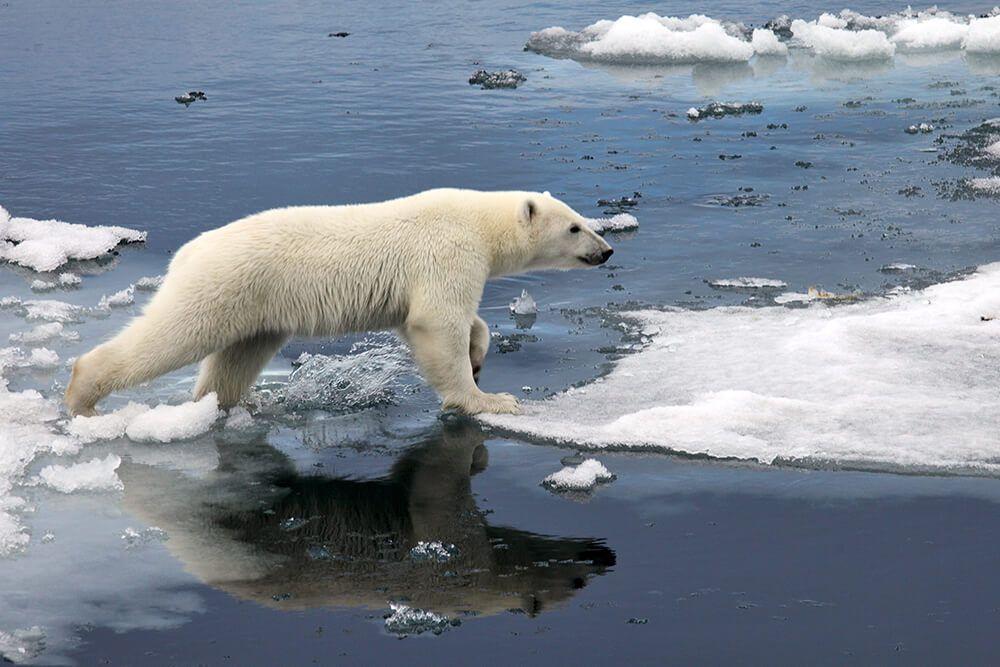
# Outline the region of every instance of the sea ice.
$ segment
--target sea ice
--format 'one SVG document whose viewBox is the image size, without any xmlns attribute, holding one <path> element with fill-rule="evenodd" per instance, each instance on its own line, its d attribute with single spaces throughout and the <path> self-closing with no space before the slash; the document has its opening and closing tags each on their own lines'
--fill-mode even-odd
<svg viewBox="0 0 1000 667">
<path fill-rule="evenodd" d="M 638 228 L 639 224 L 637 219 L 633 215 L 626 213 L 619 213 L 610 217 L 600 218 L 588 218 L 586 221 L 588 226 L 594 231 L 600 234 L 611 232 L 630 231 Z"/>
<path fill-rule="evenodd" d="M 716 101 L 699 108 L 692 107 L 687 110 L 686 114 L 689 119 L 695 121 L 707 118 L 720 118 L 731 115 L 737 116 L 745 114 L 760 114 L 763 110 L 763 105 L 757 102 L 740 103 L 730 102 L 718 102 Z"/>
<path fill-rule="evenodd" d="M 78 274 L 70 272 L 59 273 L 58 280 L 59 284 L 64 287 L 71 287 L 81 285 L 82 280 Z"/>
<path fill-rule="evenodd" d="M 968 182 L 971 187 L 977 190 L 992 193 L 1000 193 L 1000 176 L 993 176 L 991 177 L 978 177 L 969 179 Z"/>
<path fill-rule="evenodd" d="M 754 55 L 754 49 L 750 43 L 728 33 L 722 23 L 707 16 L 694 15 L 684 18 L 659 16 L 653 12 L 637 16 L 624 15 L 614 21 L 602 20 L 590 25 L 579 32 L 572 32 L 560 27 L 551 27 L 531 34 L 525 48 L 545 55 L 620 64 L 662 64 L 708 62 L 746 62 Z"/>
<path fill-rule="evenodd" d="M 48 486 L 63 493 L 72 493 L 78 491 L 93 491 L 122 490 L 124 486 L 115 472 L 121 463 L 121 458 L 114 454 L 109 454 L 103 459 L 96 458 L 89 461 L 66 466 L 58 465 L 50 465 L 42 469 L 39 474 L 40 479 Z"/>
<path fill-rule="evenodd" d="M 70 421 L 66 428 L 67 432 L 83 443 L 118 438 L 124 435 L 128 426 L 135 418 L 149 410 L 149 406 L 131 402 L 124 407 L 111 413 L 91 417 L 77 416 Z"/>
<path fill-rule="evenodd" d="M 129 287 L 109 295 L 102 295 L 97 308 L 104 309 L 115 307 L 122 307 L 130 305 L 134 303 L 134 299 L 135 285 L 130 285 Z"/>
<path fill-rule="evenodd" d="M 79 340 L 79 334 L 75 331 L 71 331 L 65 330 L 64 325 L 59 322 L 52 322 L 37 325 L 30 330 L 25 332 L 10 334 L 9 339 L 12 343 L 31 344 L 43 343 L 58 338 L 67 341 L 74 341 Z"/>
<path fill-rule="evenodd" d="M 136 415 L 127 425 L 125 433 L 131 440 L 143 442 L 166 442 L 190 438 L 207 432 L 219 417 L 218 399 L 215 393 L 209 393 L 198 401 L 191 401 L 177 406 L 161 405 Z"/>
<path fill-rule="evenodd" d="M 39 271 L 52 271 L 72 260 L 92 259 L 104 255 L 121 243 L 143 242 L 146 238 L 146 232 L 115 226 L 89 226 L 62 222 L 55 220 L 39 220 L 11 217 L 7 211 L 0 206 L 0 259 Z"/>
<path fill-rule="evenodd" d="M 404 347 L 397 344 L 376 344 L 367 349 L 362 349 L 363 345 L 346 355 L 302 354 L 300 358 L 301 365 L 292 372 L 286 385 L 268 401 L 282 403 L 292 410 L 319 407 L 356 411 L 395 402 L 397 390 L 401 387 L 403 376 L 413 368 Z"/>
<path fill-rule="evenodd" d="M 720 288 L 752 289 L 769 288 L 782 288 L 788 285 L 783 281 L 773 279 L 754 277 L 739 277 L 732 279 L 720 279 L 709 281 L 709 285 L 713 287 Z"/>
<path fill-rule="evenodd" d="M 973 19 L 970 24 L 963 45 L 967 52 L 983 54 L 1000 54 L 1000 16 L 992 16 L 990 17 Z"/>
<path fill-rule="evenodd" d="M 161 286 L 164 279 L 164 275 L 158 275 L 154 276 L 145 276 L 136 281 L 134 285 L 135 289 L 142 291 L 155 291 Z"/>
<path fill-rule="evenodd" d="M 855 61 L 890 58 L 894 55 L 896 47 L 888 38 L 885 33 L 875 30 L 860 30 L 856 31 L 843 29 L 797 19 L 792 22 L 791 29 L 796 40 L 812 50 L 818 55 L 832 60 Z"/>
<path fill-rule="evenodd" d="M 30 285 L 30 289 L 34 291 L 41 291 L 39 292 L 49 291 L 54 289 L 58 286 L 56 283 L 39 279 L 34 279 Z"/>
<path fill-rule="evenodd" d="M 929 17 L 925 19 L 904 19 L 900 21 L 895 32 L 891 35 L 891 41 L 901 49 L 907 51 L 956 49 L 961 47 L 962 43 L 969 31 L 969 26 L 946 18 L 938 17 Z"/>
<path fill-rule="evenodd" d="M 788 54 L 788 49 L 786 45 L 778 39 L 777 35 L 773 31 L 766 29 L 754 29 L 752 34 L 751 45 L 755 53 L 759 56 L 784 56 Z"/>
<path fill-rule="evenodd" d="M 641 351 L 619 359 L 610 373 L 588 385 L 570 389 L 547 400 L 522 402 L 522 416 L 481 415 L 484 421 L 541 438 L 589 447 L 651 448 L 692 454 L 814 466 L 834 464 L 876 468 L 977 472 L 1000 475 L 1000 414 L 995 410 L 1000 371 L 1000 320 L 990 317 L 1000 311 L 1000 263 L 987 265 L 962 279 L 836 307 L 724 307 L 707 310 L 642 311 L 631 314 L 637 323 L 662 329 Z"/>
<path fill-rule="evenodd" d="M 588 491 L 594 488 L 597 484 L 613 481 L 615 478 L 602 463 L 595 459 L 586 459 L 577 466 L 567 466 L 543 479 L 542 485 L 556 491 Z"/>
<path fill-rule="evenodd" d="M 528 293 L 526 289 L 523 289 L 521 295 L 513 300 L 509 305 L 509 309 L 512 314 L 522 316 L 536 315 L 538 311 L 537 304 L 532 296 Z"/>
</svg>

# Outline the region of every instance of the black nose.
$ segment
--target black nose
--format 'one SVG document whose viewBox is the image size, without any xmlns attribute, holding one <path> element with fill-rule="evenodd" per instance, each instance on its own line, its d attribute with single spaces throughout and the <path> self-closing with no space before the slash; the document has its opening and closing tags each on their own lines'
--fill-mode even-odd
<svg viewBox="0 0 1000 667">
<path fill-rule="evenodd" d="M 608 248 L 607 250 L 603 251 L 602 256 L 602 262 L 606 262 L 611 256 L 614 252 L 612 248 Z"/>
</svg>

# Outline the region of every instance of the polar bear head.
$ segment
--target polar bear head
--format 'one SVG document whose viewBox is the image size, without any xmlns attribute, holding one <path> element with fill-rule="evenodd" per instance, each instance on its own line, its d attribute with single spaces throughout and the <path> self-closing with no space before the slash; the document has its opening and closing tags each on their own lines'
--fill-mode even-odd
<svg viewBox="0 0 1000 667">
<path fill-rule="evenodd" d="M 612 247 L 589 227 L 585 218 L 564 203 L 546 193 L 524 193 L 518 205 L 517 216 L 520 224 L 526 229 L 533 252 L 526 269 L 570 269 L 601 265 L 614 253 Z"/>
</svg>

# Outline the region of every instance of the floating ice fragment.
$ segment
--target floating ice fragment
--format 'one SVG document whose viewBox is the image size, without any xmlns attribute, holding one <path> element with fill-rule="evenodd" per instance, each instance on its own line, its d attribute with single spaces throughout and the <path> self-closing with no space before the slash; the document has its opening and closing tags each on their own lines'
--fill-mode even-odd
<svg viewBox="0 0 1000 667">
<path fill-rule="evenodd" d="M 760 114 L 763 110 L 763 105 L 758 102 L 739 103 L 731 102 L 719 102 L 715 101 L 710 103 L 703 107 L 699 108 L 692 108 L 687 111 L 688 118 L 695 121 L 707 118 L 721 118 L 727 116 L 737 116 L 745 114 Z"/>
<path fill-rule="evenodd" d="M 80 285 L 82 281 L 79 275 L 69 272 L 59 273 L 58 280 L 59 284 L 64 287 L 71 287 Z"/>
<path fill-rule="evenodd" d="M 786 292 L 774 297 L 775 304 L 783 304 L 799 302 L 808 302 L 817 300 L 836 301 L 848 301 L 857 299 L 857 295 L 849 294 L 838 294 L 825 291 L 816 287 L 810 286 L 806 293 Z"/>
<path fill-rule="evenodd" d="M 454 623 L 446 617 L 432 612 L 410 607 L 406 604 L 390 602 L 391 614 L 385 618 L 385 627 L 388 632 L 401 636 L 412 635 L 418 635 L 428 631 L 438 635 Z"/>
<path fill-rule="evenodd" d="M 31 282 L 30 287 L 31 290 L 41 292 L 53 290 L 57 287 L 57 284 L 53 282 L 37 279 L 36 279 Z"/>
<path fill-rule="evenodd" d="M 440 563 L 446 562 L 452 559 L 457 553 L 457 547 L 453 544 L 447 544 L 437 541 L 420 541 L 410 550 L 409 555 L 410 559 L 416 561 L 434 561 Z"/>
<path fill-rule="evenodd" d="M 217 396 L 214 392 L 206 395 L 202 399 L 174 406 L 168 405 L 161 405 L 139 414 L 126 426 L 125 434 L 134 441 L 161 442 L 191 438 L 208 431 L 217 419 L 219 414 Z"/>
<path fill-rule="evenodd" d="M 916 124 L 908 126 L 904 131 L 908 134 L 929 133 L 933 132 L 935 128 L 932 124 L 922 122 L 918 125 Z"/>
<path fill-rule="evenodd" d="M 290 375 L 287 384 L 269 400 L 276 402 L 281 402 L 295 410 L 313 407 L 335 408 L 355 411 L 395 402 L 404 375 L 413 368 L 404 348 L 397 344 L 380 344 L 356 353 L 345 355 L 303 355 L 298 359 L 302 363 Z"/>
<path fill-rule="evenodd" d="M 64 329 L 64 325 L 59 322 L 51 322 L 37 325 L 28 331 L 9 335 L 9 340 L 14 343 L 33 344 L 46 342 L 56 338 L 60 338 L 67 341 L 74 341 L 79 339 L 79 334 L 74 331 L 68 331 Z"/>
<path fill-rule="evenodd" d="M 637 219 L 633 215 L 626 213 L 619 213 L 607 218 L 590 218 L 586 219 L 587 225 L 594 231 L 600 234 L 611 232 L 630 231 L 638 228 L 639 224 Z"/>
<path fill-rule="evenodd" d="M 970 53 L 987 54 L 995 54 L 1000 53 L 1000 16 L 992 16 L 987 18 L 978 18 L 971 21 L 968 31 L 963 43 L 965 50 Z"/>
<path fill-rule="evenodd" d="M 81 308 L 69 303 L 53 300 L 29 300 L 19 304 L 24 307 L 26 319 L 30 321 L 44 321 L 66 323 L 81 321 Z"/>
<path fill-rule="evenodd" d="M 10 632 L 0 631 L 0 656 L 6 661 L 14 663 L 23 663 L 32 661 L 43 653 L 46 647 L 46 634 L 39 625 L 24 629 L 17 629 Z"/>
<path fill-rule="evenodd" d="M 777 35 L 772 30 L 766 29 L 754 29 L 752 34 L 751 45 L 755 53 L 759 56 L 785 56 L 789 53 L 786 45 L 778 39 Z"/>
<path fill-rule="evenodd" d="M 709 285 L 713 287 L 720 288 L 750 289 L 773 288 L 782 288 L 788 285 L 783 281 L 773 279 L 754 277 L 739 277 L 731 279 L 720 279 L 709 281 Z"/>
<path fill-rule="evenodd" d="M 969 185 L 974 189 L 990 193 L 1000 193 L 1000 176 L 994 176 L 990 177 L 979 177 L 968 179 Z"/>
<path fill-rule="evenodd" d="M 538 311 L 537 305 L 532 296 L 528 293 L 526 289 L 523 289 L 521 295 L 513 300 L 509 305 L 510 312 L 514 315 L 525 316 L 536 315 Z"/>
<path fill-rule="evenodd" d="M 900 263 L 890 263 L 882 266 L 879 270 L 886 273 L 910 271 L 917 268 L 916 265 L 905 263 Z"/>
<path fill-rule="evenodd" d="M 126 527 L 123 531 L 120 537 L 124 544 L 126 549 L 134 549 L 151 543 L 167 541 L 168 537 L 167 532 L 160 528 L 155 526 L 151 526 L 140 531 L 130 527 Z"/>
<path fill-rule="evenodd" d="M 7 211 L 0 206 L 0 259 L 39 271 L 53 271 L 71 260 L 91 259 L 104 255 L 121 243 L 142 242 L 146 240 L 146 232 L 115 226 L 89 226 L 62 222 L 55 220 L 39 220 L 11 217 Z"/>
<path fill-rule="evenodd" d="M 164 279 L 164 275 L 158 275 L 154 276 L 145 276 L 136 281 L 134 285 L 135 289 L 142 291 L 154 291 L 160 287 Z"/>
<path fill-rule="evenodd" d="M 129 287 L 109 295 L 102 296 L 97 307 L 103 309 L 128 306 L 134 303 L 134 299 L 135 285 L 130 285 Z"/>
<path fill-rule="evenodd" d="M 702 15 L 692 15 L 686 18 L 659 16 L 653 12 L 637 16 L 622 16 L 614 21 L 602 20 L 588 26 L 578 33 L 559 27 L 551 27 L 531 34 L 524 49 L 555 57 L 567 57 L 583 61 L 596 61 L 619 64 L 663 64 L 709 62 L 746 62 L 754 55 L 754 49 L 751 44 L 727 32 L 727 26 L 712 18 Z"/>
<path fill-rule="evenodd" d="M 67 427 L 67 432 L 83 443 L 118 438 L 124 435 L 129 424 L 138 416 L 148 411 L 149 406 L 131 402 L 124 407 L 108 414 L 89 417 L 77 416 L 70 421 Z"/>
<path fill-rule="evenodd" d="M 592 489 L 599 483 L 612 482 L 616 478 L 605 466 L 595 459 L 587 459 L 575 467 L 565 467 L 543 479 L 542 485 L 554 491 L 588 491 Z"/>
<path fill-rule="evenodd" d="M 40 479 L 47 485 L 54 489 L 63 493 L 72 493 L 78 491 L 93 491 L 122 490 L 124 486 L 115 471 L 121 463 L 121 458 L 113 453 L 103 459 L 95 458 L 90 461 L 67 466 L 57 465 L 51 465 L 42 469 L 39 474 Z"/>
<path fill-rule="evenodd" d="M 796 19 L 791 23 L 791 30 L 795 38 L 806 47 L 810 48 L 818 55 L 832 60 L 855 61 L 890 58 L 894 55 L 896 47 L 888 38 L 885 33 L 875 30 L 848 30 Z"/>
</svg>

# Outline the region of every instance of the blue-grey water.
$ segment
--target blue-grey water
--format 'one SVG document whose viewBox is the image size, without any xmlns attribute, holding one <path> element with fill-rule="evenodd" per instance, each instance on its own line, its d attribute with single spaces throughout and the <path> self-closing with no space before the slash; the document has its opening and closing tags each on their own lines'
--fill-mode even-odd
<svg viewBox="0 0 1000 667">
<path fill-rule="evenodd" d="M 950 197 L 962 178 L 990 174 L 940 159 L 958 134 L 1000 114 L 1000 60 L 949 51 L 874 63 L 832 64 L 799 51 L 780 61 L 640 68 L 577 63 L 522 51 L 529 33 L 555 24 L 574 29 L 623 14 L 706 15 L 758 25 L 780 13 L 809 19 L 841 7 L 812 4 L 555 2 L 402 4 L 295 2 L 62 2 L 10 0 L 0 3 L 0 204 L 16 216 L 146 229 L 148 243 L 122 248 L 108 263 L 82 266 L 83 285 L 46 296 L 87 306 L 145 276 L 163 273 L 173 251 L 200 232 L 275 206 L 376 201 L 439 186 L 550 191 L 590 218 L 604 214 L 596 202 L 638 192 L 639 231 L 608 236 L 617 253 L 602 269 L 512 277 L 489 283 L 480 310 L 498 336 L 484 372 L 483 388 L 537 398 L 592 379 L 608 368 L 621 337 L 613 314 L 623 305 L 699 307 L 757 301 L 751 293 L 713 289 L 706 281 L 747 275 L 781 279 L 791 288 L 880 295 L 900 283 L 923 285 L 1000 258 L 995 198 Z M 334 405 L 259 418 L 252 437 L 216 432 L 188 442 L 156 446 L 115 442 L 89 446 L 95 454 L 122 453 L 124 493 L 62 494 L 28 487 L 23 520 L 33 538 L 24 552 L 0 561 L 0 654 L 36 663 L 131 664 L 420 663 L 602 661 L 800 664 L 990 662 L 1000 579 L 996 576 L 997 480 L 778 469 L 653 455 L 601 454 L 618 479 L 585 498 L 554 495 L 538 485 L 572 451 L 496 437 L 473 424 L 443 424 L 431 393 L 409 377 L 388 406 L 346 411 Z M 384 629 L 389 600 L 435 605 L 462 625 L 400 641 Z M 399 552 L 414 535 L 448 534 L 465 555 L 455 566 L 414 566 Z M 139 294 L 136 306 L 76 325 L 82 340 L 58 348 L 63 360 L 78 355 L 122 325 L 149 297 Z M 178 401 L 191 387 L 194 370 L 187 369 L 109 401 Z M 293 341 L 270 367 L 264 382 L 279 387 L 300 352 L 346 352 L 344 341 Z M 712 100 L 760 101 L 763 113 L 692 123 L 684 112 Z M 528 80 L 515 90 L 481 90 L 466 79 L 480 68 L 518 68 Z M 2 265 L 0 295 L 32 298 L 33 271 Z M 18 374 L 10 385 L 57 395 L 69 375 L 62 367 L 53 374 Z M 506 307 L 524 288 L 540 303 L 537 322 L 522 332 Z M 24 321 L 0 310 L 0 339 L 25 328 Z M 164 529 L 169 539 L 121 540 L 124 530 Z M 865 0 L 851 8 L 870 15 L 903 9 Z M 756 206 L 724 206 L 719 201 L 744 194 L 764 195 Z M 956 13 L 982 13 L 991 7 L 964 2 L 939 5 Z M 190 89 L 208 97 L 185 107 L 172 98 Z M 878 271 L 894 261 L 917 265 L 904 275 Z M 500 354 L 496 344 L 518 333 L 520 348 Z M 910 135 L 904 127 L 933 122 L 934 133 Z M 286 519 L 307 519 L 305 529 L 284 530 Z"/>
</svg>

